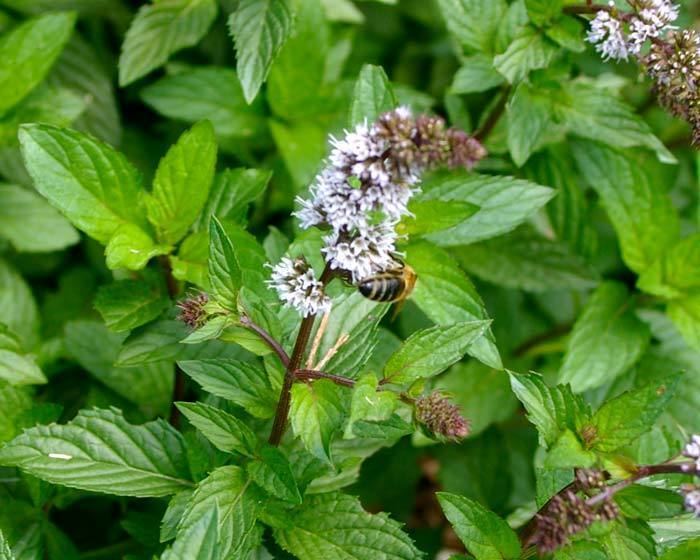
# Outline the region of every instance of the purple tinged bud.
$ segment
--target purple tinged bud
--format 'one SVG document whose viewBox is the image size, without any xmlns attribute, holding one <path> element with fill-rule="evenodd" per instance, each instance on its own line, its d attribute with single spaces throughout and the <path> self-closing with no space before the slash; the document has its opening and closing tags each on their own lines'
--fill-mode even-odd
<svg viewBox="0 0 700 560">
<path fill-rule="evenodd" d="M 180 309 L 180 313 L 177 318 L 193 329 L 201 327 L 206 321 L 207 317 L 207 313 L 204 308 L 209 300 L 208 294 L 201 292 L 177 303 L 177 305 Z"/>
<path fill-rule="evenodd" d="M 470 433 L 469 421 L 462 417 L 459 407 L 449 402 L 445 395 L 438 391 L 416 400 L 414 407 L 415 418 L 417 422 L 426 426 L 431 432 L 437 436 L 456 441 L 463 439 Z"/>
</svg>

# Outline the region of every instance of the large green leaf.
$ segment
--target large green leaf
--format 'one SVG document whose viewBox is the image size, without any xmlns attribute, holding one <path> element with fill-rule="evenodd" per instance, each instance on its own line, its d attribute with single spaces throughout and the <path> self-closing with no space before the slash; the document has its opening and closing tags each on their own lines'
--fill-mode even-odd
<svg viewBox="0 0 700 560">
<path fill-rule="evenodd" d="M 479 503 L 464 497 L 440 491 L 437 496 L 444 513 L 467 550 L 481 560 L 514 560 L 520 558 L 520 544 L 517 536 L 504 520 L 485 508 Z"/>
<path fill-rule="evenodd" d="M 10 350 L 0 348 L 0 379 L 8 382 L 13 385 L 19 385 L 42 384 L 47 383 L 47 379 L 35 361 L 35 357 L 26 355 Z"/>
<path fill-rule="evenodd" d="M 599 286 L 576 321 L 567 345 L 567 349 L 558 378 L 559 383 L 568 383 L 577 392 L 596 387 L 612 380 L 623 373 L 641 357 L 649 342 L 650 335 L 648 327 L 637 318 L 633 311 L 631 297 L 624 285 L 613 282 L 605 282 Z"/>
<path fill-rule="evenodd" d="M 659 259 L 655 262 L 640 275 L 637 286 L 642 290 L 648 293 L 670 299 L 677 298 L 692 294 L 700 287 L 700 234 L 694 234 L 682 240 L 660 255 Z"/>
<path fill-rule="evenodd" d="M 226 452 L 238 452 L 249 456 L 253 455 L 257 446 L 257 438 L 255 434 L 245 423 L 234 416 L 218 408 L 202 403 L 195 403 L 179 402 L 175 404 L 191 424 L 201 431 L 204 436 L 218 448 Z"/>
<path fill-rule="evenodd" d="M 179 361 L 178 365 L 207 391 L 218 396 L 228 399 L 244 408 L 250 413 L 258 417 L 265 418 L 271 417 L 274 412 L 278 396 L 271 386 L 266 373 L 261 367 L 253 363 L 222 359 L 205 359 L 197 360 Z"/>
<path fill-rule="evenodd" d="M 158 282 L 146 278 L 138 280 L 134 279 L 123 280 L 100 287 L 93 305 L 102 316 L 107 326 L 116 332 L 130 330 L 147 323 L 158 317 L 161 313 L 171 305 L 163 286 Z"/>
<path fill-rule="evenodd" d="M 618 560 L 652 560 L 657 558 L 653 531 L 646 522 L 637 520 L 625 520 L 625 522 L 617 521 L 610 532 L 602 536 L 600 541 L 607 554 L 607 558 Z"/>
<path fill-rule="evenodd" d="M 193 46 L 204 36 L 217 14 L 218 8 L 216 0 L 160 0 L 151 4 L 143 5 L 137 13 L 126 34 L 119 62 L 119 84 L 125 86 L 164 64 L 173 53 L 183 48 Z"/>
<path fill-rule="evenodd" d="M 454 94 L 465 94 L 486 91 L 502 84 L 505 80 L 503 76 L 495 69 L 492 57 L 484 54 L 475 54 L 464 59 L 460 68 L 455 75 L 450 90 Z"/>
<path fill-rule="evenodd" d="M 410 383 L 420 378 L 427 378 L 437 375 L 462 358 L 471 344 L 481 336 L 489 325 L 491 321 L 469 321 L 446 326 L 436 326 L 416 332 L 408 338 L 398 350 L 391 355 L 384 368 L 384 377 L 387 382 L 398 384 Z"/>
<path fill-rule="evenodd" d="M 75 13 L 52 13 L 26 21 L 4 35 L 0 41 L 0 60 L 4 61 L 0 69 L 0 114 L 4 113 L 20 101 L 43 80 L 71 35 L 75 21 Z"/>
<path fill-rule="evenodd" d="M 499 26 L 507 10 L 506 0 L 438 0 L 438 5 L 450 32 L 461 45 L 471 50 L 490 52 L 493 51 L 496 34 Z"/>
<path fill-rule="evenodd" d="M 177 431 L 161 420 L 137 426 L 128 423 L 118 410 L 82 410 L 72 421 L 65 425 L 55 424 L 31 428 L 4 446 L 0 452 L 0 464 L 16 466 L 33 475 L 52 483 L 89 491 L 137 497 L 153 497 L 166 496 L 192 486 L 183 438 Z"/>
<path fill-rule="evenodd" d="M 0 560 L 15 560 L 15 556 L 13 555 L 9 545 L 9 544 L 0 530 Z"/>
<path fill-rule="evenodd" d="M 144 102 L 166 117 L 177 120 L 194 123 L 205 119 L 211 122 L 217 134 L 222 137 L 246 138 L 259 135 L 266 129 L 260 102 L 250 106 L 246 104 L 237 75 L 234 71 L 221 67 L 198 67 L 165 77 L 143 89 L 141 95 Z"/>
<path fill-rule="evenodd" d="M 37 194 L 27 189 L 14 185 L 0 183 L 0 236 L 8 239 L 18 251 L 37 252 L 46 252 L 63 249 L 74 244 L 79 241 L 79 235 L 69 222 Z"/>
<path fill-rule="evenodd" d="M 539 30 L 533 27 L 527 26 L 522 29 L 514 40 L 503 53 L 494 58 L 494 67 L 511 83 L 516 83 L 524 79 L 533 70 L 546 68 L 558 53 L 557 46 L 551 41 Z"/>
<path fill-rule="evenodd" d="M 551 122 L 552 104 L 549 95 L 538 90 L 528 83 L 521 83 L 516 89 L 507 106 L 508 128 L 508 146 L 514 162 L 518 167 L 522 166 L 528 159 L 537 146 Z"/>
<path fill-rule="evenodd" d="M 19 273 L 5 261 L 0 258 L 0 316 L 3 322 L 13 333 L 17 335 L 25 349 L 32 349 L 38 341 L 40 318 L 36 303 L 31 289 Z"/>
<path fill-rule="evenodd" d="M 289 460 L 284 453 L 275 447 L 267 446 L 261 448 L 256 459 L 247 465 L 248 472 L 252 480 L 273 497 L 296 504 L 300 504 L 302 500 Z"/>
<path fill-rule="evenodd" d="M 341 560 L 417 560 L 423 557 L 422 553 L 416 549 L 409 537 L 402 531 L 399 524 L 391 519 L 384 513 L 372 515 L 364 511 L 357 498 L 337 493 L 326 493 L 308 497 L 302 506 L 290 513 L 290 527 L 275 529 L 274 534 L 276 540 L 283 548 L 301 560 L 327 560 L 331 558 Z"/>
<path fill-rule="evenodd" d="M 161 560 L 217 560 L 221 557 L 218 548 L 219 534 L 218 536 L 219 516 L 218 505 L 204 513 L 201 518 L 190 526 L 177 537 L 171 548 L 161 555 Z"/>
<path fill-rule="evenodd" d="M 679 234 L 679 219 L 667 192 L 661 166 L 650 158 L 638 152 L 614 150 L 592 142 L 576 142 L 572 149 L 581 173 L 599 195 L 618 236 L 624 261 L 633 271 L 642 272 L 648 268 L 677 241 Z"/>
<path fill-rule="evenodd" d="M 251 103 L 255 98 L 261 86 L 266 79 L 272 62 L 291 33 L 293 25 L 293 3 L 289 0 L 243 0 L 234 13 L 230 16 L 228 24 L 235 43 L 237 54 L 237 70 L 247 102 Z"/>
<path fill-rule="evenodd" d="M 212 294 L 221 305 L 232 311 L 237 311 L 238 293 L 242 284 L 242 274 L 239 256 L 230 238 L 219 221 L 215 217 L 210 223 L 209 231 L 210 235 L 209 256 L 208 262 L 209 280 L 212 290 Z"/>
<path fill-rule="evenodd" d="M 427 236 L 429 240 L 440 246 L 453 246 L 467 244 L 497 236 L 512 230 L 534 214 L 552 198 L 556 192 L 552 189 L 513 177 L 479 175 L 465 172 L 438 173 L 427 179 L 423 185 L 425 199 L 455 200 L 469 202 L 479 207 L 477 213 L 455 227 Z"/>
<path fill-rule="evenodd" d="M 174 244 L 182 239 L 201 211 L 208 198 L 216 164 L 217 146 L 212 125 L 207 121 L 202 121 L 184 133 L 161 160 L 155 174 L 152 191 L 146 200 L 149 220 L 155 227 L 159 241 L 168 244 Z"/>
<path fill-rule="evenodd" d="M 350 124 L 353 126 L 364 121 L 373 122 L 383 113 L 394 109 L 397 103 L 393 90 L 384 70 L 380 66 L 364 65 L 355 84 L 352 106 L 350 112 Z"/>
</svg>

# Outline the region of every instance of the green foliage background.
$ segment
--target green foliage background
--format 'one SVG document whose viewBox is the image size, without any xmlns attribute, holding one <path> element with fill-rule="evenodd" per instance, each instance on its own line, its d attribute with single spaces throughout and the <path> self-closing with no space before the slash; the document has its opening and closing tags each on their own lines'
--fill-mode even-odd
<svg viewBox="0 0 700 560">
<path fill-rule="evenodd" d="M 604 63 L 584 39 L 585 21 L 562 12 L 569 0 L 156 0 L 0 0 L 0 444 L 0 560 L 279 558 L 406 559 L 452 552 L 490 560 L 526 556 L 515 534 L 551 496 L 572 480 L 574 467 L 598 466 L 623 479 L 635 464 L 659 463 L 677 455 L 689 434 L 700 432 L 700 250 L 697 159 L 687 126 L 659 109 L 637 65 Z M 305 193 L 328 151 L 328 136 L 400 104 L 445 116 L 450 125 L 482 134 L 489 156 L 473 171 L 437 171 L 425 177 L 403 249 L 420 282 L 396 320 L 346 287 L 336 287 L 336 301 L 321 355 L 345 332 L 351 339 L 329 364 L 330 371 L 358 380 L 352 392 L 324 380 L 293 386 L 289 436 L 281 450 L 261 445 L 268 433 L 284 373 L 267 347 L 238 322 L 241 308 L 290 347 L 299 321 L 267 288 L 265 263 L 300 251 L 321 271 L 319 234 L 300 232 L 291 215 L 295 196 Z M 700 522 L 684 513 L 674 488 L 691 478 L 668 474 L 653 486 L 633 485 L 616 499 L 626 520 L 593 527 L 556 559 L 691 559 L 700 547 Z M 438 388 L 450 394 L 471 422 L 472 433 L 463 443 L 437 443 L 413 426 L 394 393 L 377 391 L 378 374 L 414 392 Z M 212 293 L 217 317 L 193 333 L 174 317 L 188 288 Z M 186 403 L 179 404 L 180 430 L 170 427 L 176 363 L 187 376 Z M 685 0 L 679 25 L 691 27 L 700 5 Z"/>
</svg>

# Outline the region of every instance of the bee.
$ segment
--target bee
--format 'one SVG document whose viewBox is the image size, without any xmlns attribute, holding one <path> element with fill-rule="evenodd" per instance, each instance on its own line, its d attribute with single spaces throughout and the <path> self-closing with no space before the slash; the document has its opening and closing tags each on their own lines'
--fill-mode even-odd
<svg viewBox="0 0 700 560">
<path fill-rule="evenodd" d="M 417 276 L 414 269 L 402 262 L 397 262 L 396 268 L 389 269 L 363 279 L 357 285 L 359 292 L 365 297 L 371 300 L 381 302 L 402 302 L 408 298 L 414 288 L 416 282 Z"/>
</svg>

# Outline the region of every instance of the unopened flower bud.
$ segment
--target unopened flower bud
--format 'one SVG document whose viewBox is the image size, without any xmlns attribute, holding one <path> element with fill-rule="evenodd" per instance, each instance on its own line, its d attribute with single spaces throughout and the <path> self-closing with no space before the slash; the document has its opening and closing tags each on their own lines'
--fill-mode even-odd
<svg viewBox="0 0 700 560">
<path fill-rule="evenodd" d="M 446 396 L 439 392 L 434 392 L 427 396 L 416 400 L 414 409 L 416 421 L 426 426 L 430 432 L 437 436 L 452 440 L 459 440 L 465 438 L 469 433 L 469 423 L 466 419 L 462 417 L 459 407 L 449 402 Z"/>
<path fill-rule="evenodd" d="M 180 310 L 178 318 L 180 320 L 190 327 L 194 329 L 201 327 L 206 322 L 208 314 L 205 309 L 205 306 L 209 300 L 208 294 L 201 292 L 177 303 Z"/>
</svg>

